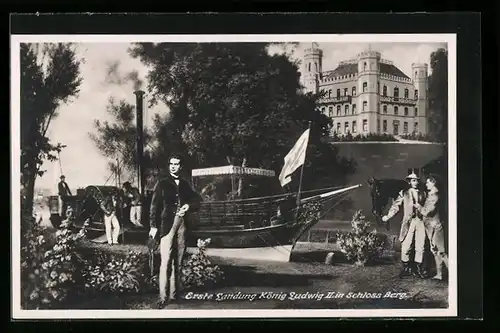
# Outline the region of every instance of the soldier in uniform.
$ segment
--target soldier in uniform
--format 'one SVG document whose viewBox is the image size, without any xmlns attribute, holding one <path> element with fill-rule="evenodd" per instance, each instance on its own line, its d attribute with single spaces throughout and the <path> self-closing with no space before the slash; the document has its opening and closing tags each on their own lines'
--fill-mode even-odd
<svg viewBox="0 0 500 333">
<path fill-rule="evenodd" d="M 399 239 L 401 243 L 401 259 L 403 267 L 399 276 L 402 277 L 412 274 L 412 273 L 421 278 L 425 278 L 425 273 L 422 264 L 426 238 L 426 232 L 424 224 L 420 215 L 414 205 L 423 203 L 425 199 L 424 193 L 419 188 L 419 178 L 415 170 L 410 169 L 406 179 L 410 185 L 408 189 L 402 190 L 394 201 L 386 216 L 382 216 L 382 221 L 386 222 L 395 215 L 397 214 L 401 206 L 403 207 L 403 215 L 400 232 Z M 414 258 L 412 263 L 410 259 L 410 255 L 414 250 Z"/>
</svg>

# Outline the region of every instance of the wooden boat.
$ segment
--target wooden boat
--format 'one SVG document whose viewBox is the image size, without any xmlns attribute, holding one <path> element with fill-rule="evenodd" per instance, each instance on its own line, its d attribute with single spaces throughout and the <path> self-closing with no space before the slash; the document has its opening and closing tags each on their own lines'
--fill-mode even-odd
<svg viewBox="0 0 500 333">
<path fill-rule="evenodd" d="M 188 246 L 196 246 L 197 240 L 211 238 L 210 247 L 215 248 L 232 249 L 241 248 L 254 248 L 293 245 L 305 229 L 312 227 L 319 219 L 308 222 L 297 220 L 297 193 L 285 193 L 270 196 L 239 199 L 234 200 L 206 201 L 202 202 L 199 212 L 192 217 L 192 227 L 188 239 Z M 192 176 L 194 187 L 199 183 L 196 178 L 219 177 L 231 178 L 231 187 L 234 187 L 235 178 L 246 177 L 245 182 L 248 182 L 248 176 L 255 178 L 268 178 L 268 183 L 274 176 L 274 172 L 270 170 L 229 166 L 214 168 L 198 169 L 192 170 Z M 342 187 L 329 192 L 327 188 L 304 192 L 304 198 L 299 199 L 299 207 L 315 200 L 341 200 L 347 193 L 361 185 Z"/>
<path fill-rule="evenodd" d="M 348 193 L 362 185 L 320 189 L 315 191 L 301 192 L 302 176 L 304 165 L 303 161 L 298 193 L 278 193 L 284 190 L 278 185 L 279 191 L 266 186 L 276 179 L 274 171 L 256 168 L 241 167 L 232 165 L 212 168 L 196 169 L 192 171 L 192 181 L 195 189 L 202 177 L 225 177 L 231 184 L 229 193 L 222 185 L 220 190 L 214 184 L 223 185 L 224 182 L 210 181 L 202 187 L 200 194 L 206 195 L 206 188 L 214 189 L 211 197 L 203 201 L 198 212 L 186 218 L 188 226 L 187 246 L 192 249 L 197 247 L 198 240 L 210 240 L 207 255 L 240 258 L 244 258 L 252 254 L 258 259 L 288 261 L 293 248 L 300 236 L 319 221 L 319 215 L 305 218 L 301 213 L 305 204 L 330 200 L 340 202 Z M 75 206 L 75 217 L 71 224 L 76 228 L 81 228 L 85 225 L 87 230 L 97 236 L 96 242 L 106 242 L 102 211 L 98 203 L 118 187 L 108 186 L 89 186 L 75 198 L 71 198 Z M 149 204 L 151 198 L 145 190 L 145 175 L 142 160 L 143 155 L 142 124 L 143 92 L 136 92 L 137 109 L 138 151 L 138 182 L 140 191 L 145 199 L 142 208 L 142 221 L 147 221 Z M 121 225 L 121 232 L 133 231 L 146 237 L 150 228 L 132 229 L 125 211 L 119 218 Z M 245 188 L 250 190 L 251 186 L 240 186 L 250 178 L 265 180 L 253 188 L 265 193 L 242 193 Z M 51 201 L 54 220 L 57 220 L 56 207 L 58 197 Z M 301 142 L 300 149 L 307 145 L 308 139 L 303 140 L 308 129 L 299 139 L 296 145 Z M 222 193 L 223 198 L 216 197 Z M 236 182 L 238 182 L 238 187 L 236 192 Z M 233 196 L 237 191 L 238 197 Z"/>
</svg>

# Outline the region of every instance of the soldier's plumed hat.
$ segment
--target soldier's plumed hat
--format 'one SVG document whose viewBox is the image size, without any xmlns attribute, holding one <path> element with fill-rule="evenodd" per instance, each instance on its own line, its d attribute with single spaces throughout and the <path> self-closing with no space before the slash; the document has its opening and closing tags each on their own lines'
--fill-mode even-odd
<svg viewBox="0 0 500 333">
<path fill-rule="evenodd" d="M 417 169 L 415 169 L 411 168 L 413 169 L 408 169 L 408 174 L 406 178 L 408 180 L 415 179 L 419 180 L 419 170 Z"/>
</svg>

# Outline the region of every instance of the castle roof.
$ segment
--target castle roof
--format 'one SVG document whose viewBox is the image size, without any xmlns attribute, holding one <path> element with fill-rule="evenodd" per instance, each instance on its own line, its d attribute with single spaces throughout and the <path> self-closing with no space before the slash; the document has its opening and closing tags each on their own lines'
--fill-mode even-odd
<svg viewBox="0 0 500 333">
<path fill-rule="evenodd" d="M 326 78 L 330 78 L 358 73 L 358 67 L 357 63 L 343 63 L 338 66 L 334 71 L 329 72 Z M 410 79 L 407 75 L 394 65 L 382 62 L 380 62 L 380 73 L 390 75 L 407 79 Z"/>
</svg>

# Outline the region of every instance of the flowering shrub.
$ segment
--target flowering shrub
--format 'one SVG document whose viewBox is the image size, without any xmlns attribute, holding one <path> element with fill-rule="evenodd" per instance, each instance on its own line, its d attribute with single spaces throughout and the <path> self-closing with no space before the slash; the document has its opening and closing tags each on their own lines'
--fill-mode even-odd
<svg viewBox="0 0 500 333">
<path fill-rule="evenodd" d="M 353 230 L 347 233 L 337 233 L 337 243 L 341 250 L 346 256 L 348 260 L 354 260 L 356 265 L 363 266 L 368 262 L 381 256 L 384 246 L 384 241 L 379 238 L 376 232 L 369 232 L 368 229 L 370 224 L 360 210 L 355 212 L 351 223 Z"/>
<path fill-rule="evenodd" d="M 182 268 L 182 280 L 184 288 L 205 286 L 207 284 L 214 284 L 223 279 L 223 273 L 219 266 L 212 264 L 206 254 L 206 246 L 210 243 L 210 239 L 202 240 L 198 239 L 197 244 L 197 252 L 192 254 L 187 260 L 184 260 Z"/>
<path fill-rule="evenodd" d="M 323 207 L 323 205 L 318 201 L 311 201 L 302 205 L 299 210 L 298 219 L 299 223 L 307 224 L 308 223 L 312 221 L 316 220 L 320 218 L 320 213 Z"/>
<path fill-rule="evenodd" d="M 144 278 L 143 270 L 144 266 L 144 260 L 140 252 L 130 251 L 126 256 L 122 257 L 101 254 L 94 257 L 94 261 L 87 261 L 88 264 L 81 274 L 85 280 L 85 290 L 90 291 L 119 292 L 138 292 L 141 288 Z"/>
<path fill-rule="evenodd" d="M 69 230 L 67 225 L 62 225 L 62 228 L 55 233 L 55 237 L 49 237 L 49 233 L 37 223 L 31 223 L 27 230 L 21 251 L 22 257 L 21 269 L 22 289 L 22 297 L 23 307 L 27 309 L 37 309 L 50 308 L 65 301 L 70 291 L 73 291 L 75 286 L 79 283 L 78 278 L 78 274 L 81 264 L 78 257 L 74 251 L 79 240 L 85 236 L 85 229 L 81 229 L 80 233 L 74 233 Z"/>
</svg>

